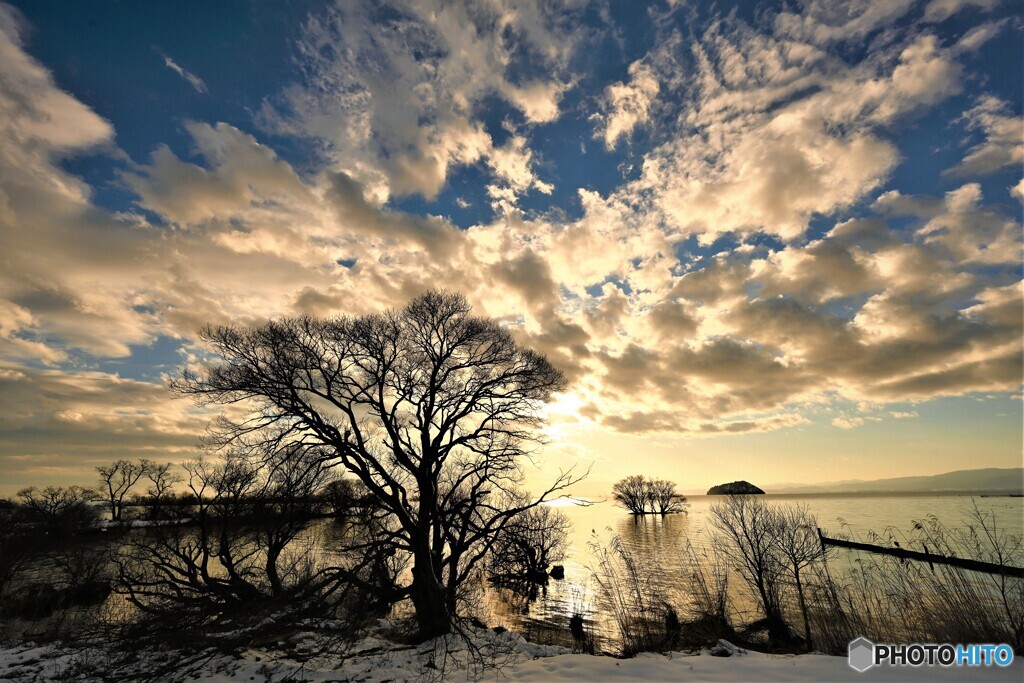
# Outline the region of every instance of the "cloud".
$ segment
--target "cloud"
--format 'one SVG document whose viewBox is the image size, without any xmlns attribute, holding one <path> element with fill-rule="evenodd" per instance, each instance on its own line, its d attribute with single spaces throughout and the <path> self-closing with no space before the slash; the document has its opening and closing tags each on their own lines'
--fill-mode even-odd
<svg viewBox="0 0 1024 683">
<path fill-rule="evenodd" d="M 644 125 L 652 141 L 631 180 L 606 192 L 579 188 L 577 213 L 523 213 L 516 205 L 527 192 L 552 192 L 533 134 L 562 113 L 563 99 L 576 82 L 570 70 L 575 15 L 561 16 L 548 4 L 482 6 L 394 3 L 383 27 L 372 5 L 347 4 L 310 22 L 300 49 L 309 79 L 266 104 L 261 124 L 321 144 L 322 158 L 296 169 L 265 142 L 266 134 L 226 123 L 186 121 L 189 154 L 159 144 L 148 158 L 125 162 L 118 179 L 135 205 L 116 214 L 93 203 L 93 188 L 60 165 L 67 155 L 110 148 L 115 134 L 109 123 L 57 87 L 49 73 L 24 53 L 9 10 L 0 19 L 0 173 L 0 374 L 7 403 L 0 415 L 0 459 L 50 458 L 53 465 L 73 462 L 72 444 L 82 444 L 84 472 L 101 453 L 117 454 L 147 443 L 184 454 L 206 416 L 168 398 L 162 385 L 84 369 L 99 359 L 128 358 L 161 336 L 188 346 L 203 323 L 249 323 L 293 313 L 358 314 L 395 306 L 437 284 L 465 293 L 480 313 L 498 318 L 520 341 L 545 353 L 573 378 L 571 429 L 706 437 L 797 428 L 816 410 L 849 400 L 883 406 L 982 391 L 1020 391 L 1023 306 L 1019 274 L 1020 218 L 992 203 L 972 181 L 936 195 L 902 193 L 890 186 L 901 128 L 959 91 L 965 75 L 962 49 L 919 31 L 882 28 L 896 17 L 912 23 L 905 4 L 859 3 L 838 14 L 819 2 L 804 16 L 767 14 L 752 25 L 727 16 L 693 39 L 673 35 L 631 66 L 627 80 L 596 91 L 598 134 L 612 148 Z M 400 210 L 388 200 L 402 194 L 438 195 L 455 168 L 471 167 L 485 176 L 477 199 L 491 201 L 496 215 L 462 231 L 442 216 Z M 966 157 L 992 143 L 1016 155 L 1002 131 L 1003 107 L 983 98 L 957 123 L 986 136 Z M 499 99 L 507 126 L 499 143 L 481 117 L 483 103 Z M 849 45 L 877 32 L 885 33 L 852 59 Z M 843 416 L 846 427 L 868 418 Z M 823 229 L 807 234 L 815 217 Z"/>
<path fill-rule="evenodd" d="M 533 171 L 533 152 L 528 148 L 526 138 L 520 135 L 512 135 L 503 147 L 492 148 L 488 156 L 487 163 L 493 172 L 497 182 L 487 186 L 487 192 L 492 200 L 492 206 L 498 214 L 502 214 L 513 211 L 518 197 L 530 189 L 534 189 L 544 194 L 551 194 L 555 187 L 538 179 Z"/>
<path fill-rule="evenodd" d="M 659 83 L 650 66 L 638 61 L 629 66 L 629 81 L 612 84 L 605 89 L 603 104 L 606 114 L 597 116 L 602 125 L 596 135 L 603 138 L 606 146 L 610 150 L 615 148 L 621 138 L 628 138 L 636 127 L 648 124 L 651 106 L 660 89 Z"/>
<path fill-rule="evenodd" d="M 165 65 L 180 76 L 192 86 L 198 93 L 205 94 L 207 91 L 207 87 L 204 81 L 194 74 L 186 70 L 178 64 L 169 56 L 157 50 L 157 52 L 163 59 Z"/>
<path fill-rule="evenodd" d="M 661 81 L 661 91 L 680 100 L 656 125 L 663 141 L 645 157 L 640 178 L 618 193 L 633 202 L 649 202 L 667 224 L 681 235 L 696 234 L 707 244 L 723 233 L 770 233 L 787 240 L 799 238 L 815 215 L 829 215 L 854 205 L 884 183 L 900 158 L 890 133 L 910 117 L 960 92 L 962 77 L 961 48 L 945 46 L 934 34 L 916 33 L 882 42 L 860 62 L 838 58 L 833 42 L 875 30 L 890 18 L 889 10 L 901 15 L 910 3 L 884 3 L 885 12 L 876 3 L 861 3 L 842 11 L 847 23 L 823 23 L 826 5 L 814 3 L 821 11 L 798 16 L 782 13 L 764 30 L 735 19 L 715 23 L 703 36 L 690 42 L 691 63 L 656 50 L 635 65 L 638 74 L 692 71 L 690 81 Z"/>
<path fill-rule="evenodd" d="M 858 417 L 846 418 L 848 417 L 836 417 L 831 422 L 832 425 L 845 430 L 852 429 L 865 425 L 865 419 Z"/>
<path fill-rule="evenodd" d="M 937 22 L 941 22 L 967 8 L 976 8 L 983 11 L 991 10 L 1001 2 L 1001 0 L 931 0 L 925 8 L 924 17 L 925 21 Z"/>
<path fill-rule="evenodd" d="M 951 177 L 975 176 L 990 174 L 1006 168 L 1020 168 L 1024 163 L 1024 117 L 1012 115 L 1007 104 L 995 97 L 987 96 L 979 99 L 976 105 L 964 114 L 969 130 L 980 130 L 984 136 L 984 140 L 970 148 L 963 160 L 953 167 L 944 171 L 944 175 Z"/>
<path fill-rule="evenodd" d="M 164 385 L 124 379 L 105 373 L 14 368 L 0 364 L 0 409 L 5 417 L 0 422 L 0 471 L 5 471 L 4 482 L 12 488 L 40 481 L 39 468 L 46 470 L 42 479 L 50 483 L 81 483 L 91 481 L 95 477 L 94 467 L 118 458 L 149 457 L 160 461 L 184 459 L 193 455 L 210 415 L 190 409 L 186 402 L 172 399 Z"/>
<path fill-rule="evenodd" d="M 584 32 L 572 20 L 572 7 L 555 8 L 537 0 L 521 3 L 499 2 L 475 4 L 391 0 L 383 5 L 369 2 L 339 2 L 309 22 L 299 48 L 307 75 L 305 83 L 286 89 L 280 97 L 266 101 L 260 116 L 264 126 L 280 133 L 300 135 L 318 141 L 324 156 L 340 170 L 364 185 L 377 202 L 394 195 L 420 194 L 431 200 L 442 190 L 452 169 L 486 160 L 498 180 L 491 195 L 501 208 L 514 203 L 518 195 L 529 188 L 550 192 L 549 186 L 523 176 L 529 172 L 529 154 L 518 134 L 509 145 L 496 145 L 477 114 L 486 98 L 497 97 L 519 114 L 525 128 L 557 120 L 562 94 L 573 85 L 566 65 Z"/>
</svg>

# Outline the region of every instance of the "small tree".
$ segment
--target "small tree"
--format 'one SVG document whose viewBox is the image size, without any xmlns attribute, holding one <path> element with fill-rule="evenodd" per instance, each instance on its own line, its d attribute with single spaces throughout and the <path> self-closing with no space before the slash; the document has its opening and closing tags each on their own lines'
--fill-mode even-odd
<svg viewBox="0 0 1024 683">
<path fill-rule="evenodd" d="M 824 559 L 823 547 L 816 533 L 817 523 L 815 516 L 803 505 L 778 507 L 774 512 L 771 534 L 788 571 L 793 578 L 804 623 L 805 641 L 808 651 L 812 650 L 812 641 L 810 621 L 804 592 L 803 577 L 803 570 Z"/>
<path fill-rule="evenodd" d="M 498 580 L 519 581 L 526 579 L 535 583 L 545 582 L 550 565 L 563 559 L 571 524 L 562 512 L 550 506 L 540 506 L 525 510 L 514 518 L 499 534 L 494 546 L 490 568 L 492 577 Z"/>
<path fill-rule="evenodd" d="M 145 473 L 144 464 L 148 461 L 141 461 L 137 463 L 122 459 L 106 466 L 100 466 L 96 468 L 100 478 L 99 490 L 108 502 L 112 521 L 116 522 L 121 520 L 125 497 Z"/>
<path fill-rule="evenodd" d="M 188 525 L 156 525 L 126 539 L 118 558 L 119 572 L 118 591 L 143 612 L 163 622 L 198 625 L 237 610 L 286 605 L 298 611 L 323 598 L 338 582 L 339 572 L 312 566 L 306 549 L 294 549 L 293 544 L 323 500 L 316 494 L 323 479 L 323 469 L 310 454 L 274 455 L 268 458 L 233 452 L 220 459 L 201 457 L 182 464 L 194 505 L 176 506 L 170 513 Z"/>
<path fill-rule="evenodd" d="M 648 485 L 652 511 L 662 515 L 684 512 L 687 507 L 686 498 L 676 492 L 676 483 L 663 479 L 650 480 Z"/>
<path fill-rule="evenodd" d="M 158 505 L 167 493 L 177 484 L 183 482 L 183 477 L 172 469 L 176 467 L 171 463 L 159 464 L 145 459 L 139 462 L 144 475 L 151 484 L 147 489 L 147 494 L 154 505 Z"/>
<path fill-rule="evenodd" d="M 720 550 L 739 567 L 742 576 L 747 583 L 765 616 L 764 622 L 772 640 L 784 640 L 788 633 L 783 616 L 781 596 L 781 576 L 784 566 L 778 544 L 774 536 L 776 516 L 768 506 L 756 497 L 745 495 L 729 495 L 724 502 L 711 505 L 711 524 L 720 533 L 716 540 Z"/>
<path fill-rule="evenodd" d="M 38 536 L 25 523 L 24 510 L 12 501 L 0 498 L 0 600 L 7 587 L 29 562 L 34 554 Z"/>
<path fill-rule="evenodd" d="M 87 526 L 95 521 L 96 513 L 90 504 L 97 496 L 96 492 L 79 486 L 61 487 L 50 486 L 43 489 L 31 487 L 20 490 L 16 495 L 29 520 L 41 523 L 55 532 L 70 533 Z"/>
<path fill-rule="evenodd" d="M 641 475 L 632 475 L 617 482 L 612 488 L 613 499 L 620 505 L 635 515 L 642 515 L 647 514 L 647 509 L 650 502 L 650 490 L 647 480 Z"/>
</svg>

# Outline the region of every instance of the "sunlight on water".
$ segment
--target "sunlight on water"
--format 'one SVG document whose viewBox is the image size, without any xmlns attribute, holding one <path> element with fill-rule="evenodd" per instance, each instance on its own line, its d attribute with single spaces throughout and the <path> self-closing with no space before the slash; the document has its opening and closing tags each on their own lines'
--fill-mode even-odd
<svg viewBox="0 0 1024 683">
<path fill-rule="evenodd" d="M 698 554 L 707 550 L 710 506 L 720 497 L 691 495 L 689 513 L 662 518 L 653 516 L 636 518 L 609 502 L 577 507 L 564 499 L 556 503 L 575 525 L 565 562 L 565 580 L 549 582 L 532 602 L 511 599 L 503 592 L 489 590 L 490 625 L 501 625 L 536 637 L 542 635 L 568 642 L 567 625 L 572 613 L 581 613 L 600 643 L 613 640 L 615 627 L 601 601 L 594 574 L 599 568 L 598 548 L 606 547 L 615 534 L 645 569 L 653 590 L 668 597 L 674 605 L 685 605 L 688 597 L 680 579 L 686 574 L 688 557 L 683 551 L 688 541 Z M 1019 535 L 1024 531 L 1024 499 L 1011 497 L 974 497 L 963 495 L 821 495 L 765 495 L 766 503 L 808 505 L 826 536 L 846 536 L 880 544 L 889 539 L 903 542 L 915 523 L 934 515 L 949 529 L 962 528 L 975 503 L 982 512 L 993 512 L 1001 530 Z M 743 591 L 739 577 L 730 577 L 730 593 L 739 617 L 752 615 L 754 607 Z M 828 564 L 832 572 L 845 573 L 856 565 L 856 553 L 839 549 Z M 870 541 L 873 533 L 880 537 Z"/>
</svg>

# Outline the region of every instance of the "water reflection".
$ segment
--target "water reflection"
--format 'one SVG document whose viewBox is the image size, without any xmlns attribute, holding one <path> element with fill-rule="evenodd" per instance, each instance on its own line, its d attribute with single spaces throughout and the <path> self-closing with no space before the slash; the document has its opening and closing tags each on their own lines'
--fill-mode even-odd
<svg viewBox="0 0 1024 683">
<path fill-rule="evenodd" d="M 595 574 L 599 574 L 601 553 L 616 536 L 623 549 L 635 558 L 640 573 L 649 584 L 652 596 L 662 596 L 686 615 L 686 607 L 691 599 L 689 577 L 698 563 L 706 563 L 711 552 L 707 531 L 709 510 L 715 499 L 694 496 L 689 514 L 635 517 L 606 503 L 585 507 L 563 507 L 574 526 L 564 564 L 564 579 L 518 591 L 480 581 L 470 602 L 478 618 L 489 626 L 500 626 L 520 632 L 529 639 L 573 647 L 569 626 L 573 615 L 581 616 L 585 632 L 593 634 L 598 650 L 613 651 L 618 633 L 614 619 L 603 600 Z M 1020 535 L 1024 520 L 1022 499 L 927 496 L 850 496 L 814 497 L 766 496 L 766 503 L 806 502 L 817 515 L 820 525 L 832 535 L 846 531 L 855 537 L 865 537 L 871 529 L 883 533 L 889 526 L 909 531 L 915 521 L 933 513 L 953 527 L 961 523 L 973 504 L 996 514 L 1002 529 Z M 361 533 L 359 523 L 319 520 L 303 531 L 299 545 L 320 555 L 322 561 L 332 562 L 342 560 L 340 549 Z M 730 577 L 730 597 L 735 611 L 746 612 L 754 609 L 740 578 L 734 571 Z M 857 572 L 861 563 L 854 553 L 841 553 L 828 564 L 833 574 Z M 114 545 L 123 543 L 139 530 L 108 540 Z M 124 606 L 124 598 L 114 595 L 108 602 Z M 396 613 L 408 613 L 408 605 L 399 604 Z"/>
<path fill-rule="evenodd" d="M 491 616 L 483 621 L 522 632 L 527 637 L 539 637 L 571 647 L 572 641 L 568 632 L 570 616 L 582 613 L 586 628 L 594 633 L 599 648 L 613 649 L 617 628 L 600 597 L 594 574 L 599 571 L 599 550 L 608 547 L 614 535 L 635 559 L 653 589 L 684 611 L 690 600 L 688 578 L 698 562 L 706 562 L 711 553 L 708 514 L 716 497 L 694 496 L 688 514 L 635 517 L 606 503 L 587 507 L 562 507 L 574 523 L 563 581 L 551 581 L 531 602 L 490 589 L 486 601 Z M 952 528 L 961 525 L 974 504 L 995 513 L 1004 531 L 1020 535 L 1024 526 L 1024 506 L 1019 498 L 973 498 L 969 496 L 928 494 L 908 495 L 765 496 L 768 504 L 807 503 L 826 533 L 865 537 L 872 531 L 883 532 L 890 528 L 909 530 L 916 521 L 935 514 Z M 731 609 L 741 620 L 754 617 L 754 604 L 739 575 L 732 571 L 729 578 Z M 828 567 L 836 575 L 856 571 L 859 564 L 855 553 L 838 552 Z"/>
</svg>

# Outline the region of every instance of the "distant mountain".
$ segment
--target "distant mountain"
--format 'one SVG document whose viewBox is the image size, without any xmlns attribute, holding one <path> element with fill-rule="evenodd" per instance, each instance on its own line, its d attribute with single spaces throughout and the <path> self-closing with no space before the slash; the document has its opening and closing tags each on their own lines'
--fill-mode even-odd
<svg viewBox="0 0 1024 683">
<path fill-rule="evenodd" d="M 985 469 L 962 470 L 937 475 L 904 477 L 874 480 L 849 480 L 808 485 L 798 484 L 779 484 L 764 487 L 771 494 L 791 493 L 836 493 L 859 492 L 937 492 L 946 491 L 999 492 L 1024 492 L 1024 468 L 987 468 Z"/>
</svg>

